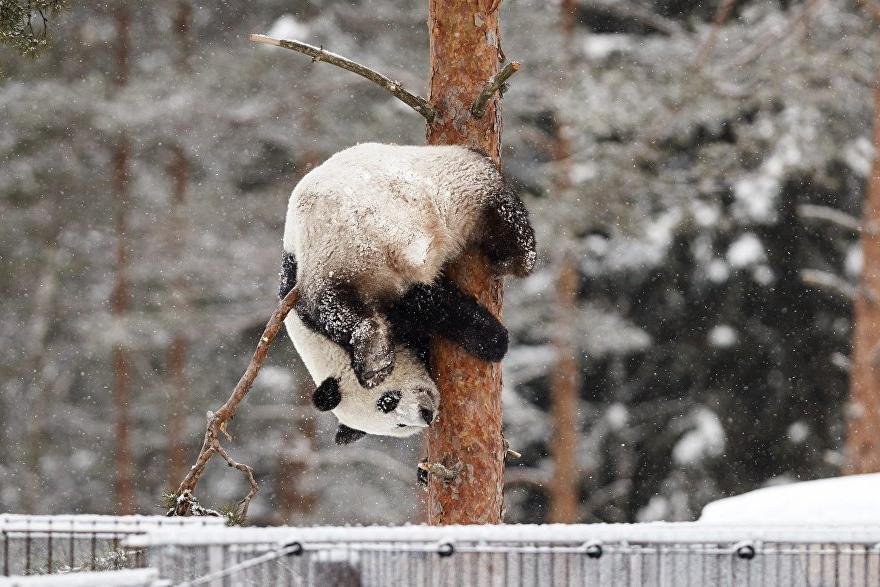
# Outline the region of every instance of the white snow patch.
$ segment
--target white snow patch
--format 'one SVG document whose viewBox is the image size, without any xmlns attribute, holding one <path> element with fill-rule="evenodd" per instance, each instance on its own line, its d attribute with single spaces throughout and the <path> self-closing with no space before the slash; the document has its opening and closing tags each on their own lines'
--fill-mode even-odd
<svg viewBox="0 0 880 587">
<path fill-rule="evenodd" d="M 621 430 L 626 426 L 629 419 L 628 410 L 624 404 L 618 402 L 609 406 L 605 414 L 605 418 L 612 430 Z"/>
<path fill-rule="evenodd" d="M 778 178 L 766 175 L 757 174 L 742 178 L 734 185 L 734 195 L 737 201 L 737 210 L 747 218 L 758 221 L 769 222 L 775 218 L 775 211 L 778 195 L 782 185 Z"/>
<path fill-rule="evenodd" d="M 694 428 L 682 436 L 673 449 L 673 458 L 677 464 L 684 465 L 697 463 L 708 457 L 720 456 L 725 447 L 726 439 L 723 427 L 717 415 L 709 409 L 704 407 L 699 407 L 692 411 L 690 417 Z"/>
<path fill-rule="evenodd" d="M 283 367 L 273 366 L 265 366 L 260 371 L 254 383 L 270 389 L 281 391 L 291 391 L 294 387 L 294 381 L 293 376 L 289 369 Z"/>
<path fill-rule="evenodd" d="M 309 35 L 309 27 L 300 21 L 294 16 L 290 14 L 285 14 L 276 19 L 271 26 L 267 34 L 270 37 L 284 39 L 301 39 Z"/>
<path fill-rule="evenodd" d="M 715 283 L 721 283 L 727 280 L 730 272 L 727 264 L 722 259 L 714 259 L 708 264 L 707 271 L 707 275 L 710 280 Z"/>
<path fill-rule="evenodd" d="M 711 329 L 708 335 L 709 344 L 714 347 L 723 349 L 733 347 L 738 341 L 738 335 L 735 329 L 729 325 L 724 324 L 720 324 Z"/>
<path fill-rule="evenodd" d="M 629 50 L 632 44 L 630 36 L 621 34 L 596 34 L 586 36 L 583 47 L 585 55 L 590 59 L 597 60 L 601 60 L 605 59 L 614 52 L 623 52 Z"/>
<path fill-rule="evenodd" d="M 852 277 L 857 277 L 861 274 L 863 266 L 863 252 L 860 244 L 854 244 L 848 248 L 844 262 L 844 266 L 847 276 Z"/>
<path fill-rule="evenodd" d="M 754 233 L 745 233 L 732 243 L 729 247 L 727 253 L 727 259 L 731 266 L 735 268 L 742 268 L 762 262 L 766 259 L 766 255 L 764 247 L 759 238 Z"/>
<path fill-rule="evenodd" d="M 776 277 L 770 267 L 764 264 L 761 264 L 754 268 L 752 272 L 752 277 L 754 281 L 764 286 L 770 285 Z"/>
<path fill-rule="evenodd" d="M 845 163 L 859 176 L 866 177 L 869 175 L 874 155 L 874 150 L 870 140 L 866 137 L 859 137 L 848 143 L 844 150 L 843 154 Z"/>
<path fill-rule="evenodd" d="M 809 435 L 810 431 L 809 425 L 801 419 L 789 425 L 787 433 L 789 438 L 794 444 L 800 444 L 804 442 Z"/>
<path fill-rule="evenodd" d="M 877 497 L 880 493 L 880 473 L 817 480 L 764 488 L 740 495 L 713 502 L 704 507 L 699 523 L 774 524 L 824 524 L 840 526 L 848 524 L 865 526 L 880 524 L 880 509 L 877 504 Z"/>
</svg>

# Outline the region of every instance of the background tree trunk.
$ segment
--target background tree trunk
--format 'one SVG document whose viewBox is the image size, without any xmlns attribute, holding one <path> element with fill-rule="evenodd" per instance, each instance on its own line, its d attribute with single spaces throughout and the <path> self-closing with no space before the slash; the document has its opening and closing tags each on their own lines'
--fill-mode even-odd
<svg viewBox="0 0 880 587">
<path fill-rule="evenodd" d="M 502 437 L 501 384 L 501 365 L 484 363 L 453 344 L 439 338 L 432 347 L 435 378 L 442 396 L 438 422 L 428 430 L 428 460 L 460 471 L 455 480 L 447 484 L 433 476 L 429 479 L 428 519 L 431 524 L 493 524 L 501 522 L 503 502 L 503 471 L 505 450 Z M 499 20 L 500 0 L 429 0 L 429 27 L 431 79 L 429 100 L 439 115 L 427 127 L 428 144 L 461 144 L 479 148 L 500 165 L 501 114 L 494 96 L 485 115 L 478 120 L 470 115 L 470 106 L 487 80 L 498 71 L 501 59 Z M 479 251 L 470 250 L 450 269 L 449 274 L 463 290 L 472 294 L 496 315 L 500 315 L 502 307 L 502 282 L 491 275 L 484 257 Z"/>
<path fill-rule="evenodd" d="M 577 302 L 579 275 L 576 259 L 570 249 L 572 239 L 568 229 L 564 227 L 556 257 L 556 320 L 554 345 L 557 361 L 552 373 L 551 388 L 552 410 L 552 434 L 550 448 L 553 461 L 553 476 L 549 484 L 550 502 L 549 522 L 572 523 L 578 521 L 579 495 L 579 475 L 577 459 L 577 441 L 579 433 L 578 411 L 579 369 L 577 358 L 579 353 L 573 330 L 577 315 Z M 572 188 L 570 177 L 570 163 L 571 149 L 567 126 L 563 120 L 564 112 L 557 110 L 553 151 L 552 155 L 556 165 L 555 189 L 561 208 L 567 200 L 566 195 Z M 563 47 L 569 71 L 574 71 L 571 47 L 576 18 L 575 0 L 563 0 L 560 13 L 563 38 Z"/>
<path fill-rule="evenodd" d="M 863 252 L 863 269 L 854 309 L 853 358 L 851 376 L 851 403 L 849 412 L 847 450 L 849 464 L 848 468 L 850 473 L 867 473 L 880 471 L 880 297 L 880 193 L 880 79 L 875 86 L 874 157 L 863 212 L 862 248 Z"/>
<path fill-rule="evenodd" d="M 189 307 L 184 278 L 180 267 L 187 228 L 184 206 L 186 202 L 190 173 L 187 153 L 182 145 L 178 144 L 173 147 L 172 160 L 167 171 L 172 184 L 171 205 L 169 216 L 169 260 L 177 265 L 172 275 L 171 292 L 171 304 L 179 318 L 166 354 L 169 395 L 168 408 L 168 434 L 167 438 L 169 475 L 172 484 L 183 478 L 188 464 L 185 440 L 185 420 L 183 410 L 187 405 L 188 386 L 186 375 L 187 358 L 189 353 L 189 340 L 182 325 Z M 191 47 L 189 36 L 192 8 L 187 0 L 179 0 L 173 24 L 178 48 L 176 66 L 181 75 L 187 74 Z"/>
<path fill-rule="evenodd" d="M 112 351 L 112 361 L 114 377 L 113 402 L 116 414 L 115 493 L 115 510 L 117 514 L 133 514 L 135 507 L 133 460 L 130 443 L 130 421 L 129 408 L 131 393 L 131 382 L 129 352 L 123 340 L 118 340 Z M 112 190 L 116 197 L 117 206 L 115 228 L 117 242 L 116 275 L 111 297 L 111 312 L 117 321 L 123 321 L 129 310 L 129 290 L 127 278 L 128 266 L 128 249 L 126 239 L 129 191 L 129 156 L 130 146 L 127 134 L 124 130 L 119 133 L 112 158 L 113 173 L 112 178 Z M 115 16 L 116 36 L 116 72 L 114 83 L 117 91 L 121 91 L 129 80 L 129 37 L 130 15 L 127 7 L 120 3 Z"/>
</svg>

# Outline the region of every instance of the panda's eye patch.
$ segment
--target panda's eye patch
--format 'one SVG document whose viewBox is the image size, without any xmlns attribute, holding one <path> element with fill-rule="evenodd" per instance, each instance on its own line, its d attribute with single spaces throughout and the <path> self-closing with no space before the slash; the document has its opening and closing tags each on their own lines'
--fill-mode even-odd
<svg viewBox="0 0 880 587">
<path fill-rule="evenodd" d="M 402 396 L 399 391 L 390 391 L 382 395 L 377 402 L 378 409 L 384 413 L 388 413 L 396 409 Z"/>
</svg>

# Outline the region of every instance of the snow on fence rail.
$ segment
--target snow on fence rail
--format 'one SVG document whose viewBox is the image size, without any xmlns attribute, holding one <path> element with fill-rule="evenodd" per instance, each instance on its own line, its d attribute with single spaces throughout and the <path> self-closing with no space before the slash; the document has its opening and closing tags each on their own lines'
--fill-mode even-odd
<svg viewBox="0 0 880 587">
<path fill-rule="evenodd" d="M 880 526 L 815 526 L 709 525 L 701 523 L 659 523 L 655 524 L 533 525 L 443 527 L 360 527 L 192 529 L 184 533 L 158 530 L 128 538 L 127 545 L 144 549 L 145 562 L 176 585 L 364 585 L 502 585 L 693 586 L 871 586 L 880 585 Z"/>
<path fill-rule="evenodd" d="M 161 516 L 127 516 L 67 515 L 55 516 L 0 514 L 0 577 L 15 575 L 48 574 L 63 571 L 131 568 L 143 566 L 139 552 L 124 548 L 122 542 L 130 536 L 158 529 L 173 529 L 178 532 L 183 528 L 215 528 L 224 526 L 225 519 L 212 517 L 173 518 Z"/>
</svg>

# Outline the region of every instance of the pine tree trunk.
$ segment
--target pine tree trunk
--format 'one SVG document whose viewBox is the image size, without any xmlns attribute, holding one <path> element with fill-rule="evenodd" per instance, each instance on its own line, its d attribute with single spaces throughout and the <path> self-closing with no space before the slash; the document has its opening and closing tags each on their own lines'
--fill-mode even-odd
<svg viewBox="0 0 880 587">
<path fill-rule="evenodd" d="M 501 405 L 501 365 L 482 362 L 448 341 L 436 340 L 432 349 L 435 379 L 441 392 L 440 419 L 428 430 L 428 460 L 460 471 L 451 483 L 429 476 L 428 517 L 431 525 L 501 523 L 502 509 L 504 454 Z M 428 144 L 461 144 L 479 148 L 500 165 L 501 114 L 495 97 L 482 119 L 471 117 L 470 106 L 486 81 L 498 71 L 500 60 L 499 0 L 429 0 L 430 64 L 431 68 L 430 101 L 439 114 L 427 127 Z M 496 315 L 500 315 L 502 307 L 502 283 L 490 273 L 486 260 L 479 251 L 471 250 L 449 269 L 449 275 L 466 291 L 472 294 Z"/>
<path fill-rule="evenodd" d="M 182 326 L 178 326 L 179 330 L 174 334 L 166 352 L 169 386 L 171 393 L 168 403 L 168 456 L 169 478 L 173 484 L 183 477 L 186 471 L 187 448 L 184 441 L 185 421 L 183 410 L 188 404 L 188 383 L 186 377 L 186 367 L 189 350 L 189 340 Z M 186 152 L 180 144 L 173 147 L 173 158 L 168 170 L 172 186 L 171 208 L 169 214 L 170 249 L 169 258 L 171 263 L 180 263 L 183 256 L 186 230 L 186 221 L 183 209 L 188 189 L 190 170 Z M 182 0 L 178 2 L 174 22 L 174 30 L 178 46 L 176 66 L 181 75 L 187 73 L 191 46 L 189 32 L 192 9 L 188 1 Z M 172 278 L 171 290 L 172 304 L 178 315 L 178 323 L 187 322 L 180 315 L 190 309 L 179 265 Z"/>
<path fill-rule="evenodd" d="M 579 431 L 578 413 L 579 367 L 577 359 L 578 347 L 573 338 L 573 325 L 577 317 L 577 300 L 579 277 L 576 259 L 569 250 L 568 230 L 564 230 L 556 258 L 556 337 L 554 343 L 557 361 L 554 367 L 551 382 L 552 416 L 553 427 L 550 448 L 553 465 L 553 477 L 549 485 L 550 502 L 549 521 L 556 523 L 576 523 L 579 517 L 579 473 L 577 459 L 577 443 Z M 564 122 L 557 119 L 553 158 L 557 164 L 555 190 L 561 201 L 571 189 L 569 164 L 571 148 Z M 569 70 L 574 70 L 571 50 L 576 16 L 574 0 L 563 0 L 561 6 L 561 25 L 566 64 Z M 557 118 L 563 116 L 563 112 L 556 112 Z"/>
<path fill-rule="evenodd" d="M 116 414 L 115 491 L 115 510 L 117 514 L 133 514 L 135 507 L 133 464 L 130 442 L 130 416 L 131 380 L 128 347 L 121 341 L 115 344 L 111 354 L 114 376 L 113 401 Z M 129 191 L 129 138 L 123 130 L 118 136 L 112 159 L 113 172 L 112 187 L 117 203 L 115 227 L 117 243 L 116 276 L 111 298 L 111 311 L 117 321 L 124 319 L 129 311 L 128 260 L 128 251 L 126 239 Z M 127 84 L 128 75 L 130 14 L 127 7 L 120 5 L 115 17 L 116 35 L 116 74 L 114 82 L 118 92 Z"/>
<path fill-rule="evenodd" d="M 880 80 L 875 88 L 874 157 L 863 213 L 862 247 L 863 251 L 863 271 L 854 310 L 853 357 L 851 376 L 851 404 L 849 412 L 847 449 L 850 473 L 867 473 L 880 471 L 880 297 L 880 203 Z"/>
</svg>

